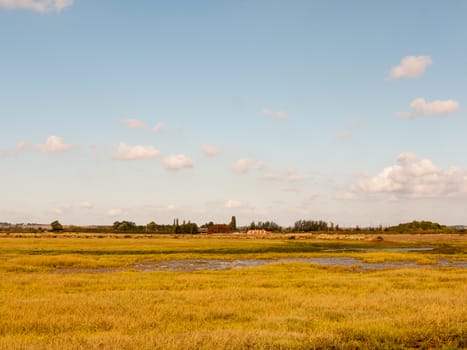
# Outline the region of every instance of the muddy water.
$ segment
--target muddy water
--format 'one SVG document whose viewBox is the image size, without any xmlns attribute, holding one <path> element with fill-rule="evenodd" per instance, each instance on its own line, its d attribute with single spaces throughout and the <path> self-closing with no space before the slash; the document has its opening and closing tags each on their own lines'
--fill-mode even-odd
<svg viewBox="0 0 467 350">
<path fill-rule="evenodd" d="M 411 247 L 407 248 L 401 247 L 399 248 L 347 248 L 327 249 L 323 251 L 328 252 L 339 252 L 366 251 L 378 251 L 397 252 L 416 252 L 431 251 L 435 248 L 429 247 Z"/>
<path fill-rule="evenodd" d="M 430 265 L 418 264 L 415 262 L 394 262 L 368 263 L 352 257 L 314 257 L 312 258 L 289 258 L 267 259 L 244 259 L 228 260 L 206 259 L 188 259 L 161 261 L 147 261 L 141 262 L 128 266 L 124 266 L 109 268 L 81 269 L 68 268 L 54 270 L 58 273 L 106 273 L 122 271 L 140 271 L 144 272 L 159 271 L 176 271 L 189 272 L 213 270 L 218 270 L 237 269 L 279 263 L 295 263 L 293 262 L 331 266 L 353 268 L 361 271 L 365 271 L 400 268 L 467 268 L 467 261 L 451 261 L 447 259 L 437 259 L 436 264 Z M 325 250 L 326 252 L 377 251 L 412 252 L 413 251 L 430 251 L 434 249 L 430 247 L 416 247 L 414 248 L 372 248 L 335 249 Z"/>
<path fill-rule="evenodd" d="M 430 265 L 418 264 L 415 262 L 394 262 L 368 263 L 352 257 L 317 257 L 313 258 L 292 258 L 270 259 L 248 259 L 226 260 L 196 259 L 191 259 L 160 261 L 154 261 L 142 262 L 131 265 L 111 268 L 79 269 L 68 268 L 55 270 L 56 273 L 107 273 L 123 271 L 130 271 L 153 272 L 157 271 L 186 272 L 217 270 L 238 269 L 271 264 L 284 263 L 305 263 L 319 265 L 353 268 L 362 271 L 367 271 L 400 268 L 467 268 L 467 261 L 450 261 L 446 259 L 438 259 L 436 264 Z"/>
<path fill-rule="evenodd" d="M 361 270 L 377 270 L 395 268 L 419 268 L 423 267 L 440 268 L 444 267 L 467 268 L 467 262 L 461 261 L 454 262 L 443 259 L 437 260 L 437 265 L 421 265 L 414 262 L 397 262 L 367 263 L 351 257 L 317 257 L 315 258 L 294 258 L 272 259 L 249 259 L 227 260 L 194 259 L 180 260 L 173 260 L 161 262 L 153 262 L 139 263 L 134 265 L 129 269 L 140 271 L 181 271 L 190 272 L 206 270 L 217 270 L 236 269 L 278 263 L 289 263 L 294 262 L 343 267 L 355 267 Z"/>
</svg>

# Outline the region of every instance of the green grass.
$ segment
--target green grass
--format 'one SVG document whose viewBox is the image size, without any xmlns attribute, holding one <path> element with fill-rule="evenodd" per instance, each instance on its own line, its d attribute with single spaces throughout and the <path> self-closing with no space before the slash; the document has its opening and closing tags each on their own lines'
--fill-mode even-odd
<svg viewBox="0 0 467 350">
<path fill-rule="evenodd" d="M 467 347 L 467 274 L 464 269 L 405 268 L 366 272 L 351 268 L 325 267 L 303 263 L 280 263 L 256 267 L 218 271 L 178 272 L 143 272 L 128 270 L 109 273 L 91 273 L 93 267 L 126 266 L 138 261 L 195 258 L 264 258 L 294 256 L 359 256 L 370 260 L 401 261 L 420 261 L 441 257 L 465 260 L 464 241 L 430 243 L 443 249 L 437 252 L 347 252 L 323 253 L 323 249 L 374 247 L 375 242 L 337 242 L 247 239 L 165 238 L 154 239 L 36 239 L 0 238 L 0 349 L 276 349 L 455 349 Z M 389 246 L 407 246 L 410 242 L 385 242 Z"/>
</svg>

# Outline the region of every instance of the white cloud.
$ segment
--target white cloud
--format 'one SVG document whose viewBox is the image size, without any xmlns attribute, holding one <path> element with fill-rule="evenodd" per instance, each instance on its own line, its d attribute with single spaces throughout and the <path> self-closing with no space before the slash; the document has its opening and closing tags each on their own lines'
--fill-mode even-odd
<svg viewBox="0 0 467 350">
<path fill-rule="evenodd" d="M 267 168 L 267 164 L 265 162 L 261 161 L 256 161 L 252 159 L 247 158 L 243 158 L 238 160 L 231 165 L 232 170 L 239 173 L 246 173 L 250 171 L 251 170 L 259 170 L 261 171 Z"/>
<path fill-rule="evenodd" d="M 358 198 L 356 197 L 358 196 L 354 193 L 349 191 L 347 192 L 345 192 L 336 194 L 335 198 L 339 200 L 350 200 Z"/>
<path fill-rule="evenodd" d="M 336 133 L 336 137 L 340 139 L 343 139 L 349 136 L 350 134 L 350 132 L 346 130 L 341 130 Z"/>
<path fill-rule="evenodd" d="M 173 204 L 164 204 L 162 205 L 158 205 L 153 208 L 157 211 L 164 212 L 173 212 L 179 210 L 179 207 Z"/>
<path fill-rule="evenodd" d="M 0 158 L 3 158 L 7 156 L 9 152 L 8 151 L 4 149 L 0 149 Z"/>
<path fill-rule="evenodd" d="M 27 141 L 23 140 L 19 142 L 18 142 L 15 147 L 16 151 L 19 152 L 27 150 L 31 147 L 31 144 Z"/>
<path fill-rule="evenodd" d="M 191 168 L 193 165 L 192 161 L 186 156 L 182 154 L 177 154 L 179 155 L 174 155 L 166 157 L 164 160 L 164 166 L 166 169 L 173 170 L 177 170 L 185 168 Z"/>
<path fill-rule="evenodd" d="M 351 121 L 350 126 L 352 128 L 358 128 L 364 125 L 365 123 L 365 121 L 361 119 L 355 119 Z"/>
<path fill-rule="evenodd" d="M 119 216 L 123 214 L 123 210 L 119 208 L 112 208 L 107 211 L 107 215 L 113 217 Z"/>
<path fill-rule="evenodd" d="M 409 152 L 401 152 L 396 159 L 396 162 L 399 164 L 404 165 L 408 164 L 412 161 L 416 160 L 417 158 L 418 157 L 414 154 Z M 365 172 L 362 174 L 366 177 L 369 175 Z"/>
<path fill-rule="evenodd" d="M 135 119 L 125 119 L 121 121 L 122 124 L 130 128 L 136 129 L 141 128 L 142 128 L 145 126 L 143 122 L 141 120 Z"/>
<path fill-rule="evenodd" d="M 388 79 L 394 80 L 400 78 L 417 78 L 423 76 L 427 67 L 431 65 L 432 61 L 431 57 L 427 56 L 406 56 L 400 61 L 400 65 L 396 66 L 391 69 L 390 75 Z"/>
<path fill-rule="evenodd" d="M 263 161 L 256 161 L 255 163 L 254 161 L 253 168 L 261 171 L 267 168 L 267 164 Z"/>
<path fill-rule="evenodd" d="M 285 178 L 285 180 L 288 182 L 297 182 L 301 181 L 305 179 L 303 176 L 295 175 L 290 175 Z"/>
<path fill-rule="evenodd" d="M 246 158 L 242 158 L 232 164 L 232 168 L 235 172 L 244 173 L 248 172 L 251 168 L 252 161 L 251 160 Z"/>
<path fill-rule="evenodd" d="M 177 207 L 176 206 L 172 204 L 168 204 L 167 206 L 163 207 L 163 210 L 168 211 L 173 211 L 177 209 Z"/>
<path fill-rule="evenodd" d="M 204 144 L 202 147 L 202 149 L 205 155 L 210 156 L 215 156 L 219 154 L 220 152 L 217 146 L 208 144 Z"/>
<path fill-rule="evenodd" d="M 57 12 L 57 13 L 61 12 L 65 8 L 70 6 L 73 4 L 73 0 L 0 0 L 0 7 L 8 9 L 25 9 L 32 10 L 43 13 Z"/>
<path fill-rule="evenodd" d="M 281 181 L 283 180 L 283 176 L 281 174 L 275 173 L 267 173 L 260 177 L 264 180 L 273 181 Z"/>
<path fill-rule="evenodd" d="M 158 123 L 154 126 L 153 131 L 157 133 L 164 132 L 166 130 L 166 126 L 165 123 L 161 122 Z"/>
<path fill-rule="evenodd" d="M 56 209 L 51 210 L 51 212 L 56 214 L 59 215 L 64 214 L 68 214 L 72 212 L 74 208 L 73 205 L 67 204 L 66 205 L 62 205 L 55 208 Z"/>
<path fill-rule="evenodd" d="M 352 135 L 351 129 L 352 130 L 357 129 L 364 125 L 364 120 L 358 119 L 354 119 L 343 129 L 336 132 L 335 136 L 340 139 L 344 139 Z"/>
<path fill-rule="evenodd" d="M 286 175 L 275 173 L 270 173 L 262 175 L 262 179 L 271 181 L 292 182 L 298 182 L 304 180 L 304 177 L 297 175 Z"/>
<path fill-rule="evenodd" d="M 410 112 L 401 112 L 397 115 L 402 118 L 412 119 L 417 117 L 437 115 L 443 115 L 455 113 L 459 108 L 459 103 L 454 100 L 436 100 L 431 102 L 427 102 L 422 98 L 417 98 L 410 103 Z"/>
<path fill-rule="evenodd" d="M 321 197 L 322 196 L 318 193 L 313 193 L 304 198 L 303 203 L 303 204 L 307 206 L 311 203 L 317 202 L 316 201 L 317 199 Z"/>
<path fill-rule="evenodd" d="M 277 119 L 284 119 L 288 118 L 288 113 L 283 111 L 273 111 L 267 108 L 263 108 L 262 110 L 262 114 L 268 117 L 274 118 Z"/>
<path fill-rule="evenodd" d="M 295 187 L 284 187 L 286 188 L 282 188 L 281 191 L 284 192 L 299 192 L 299 189 Z"/>
<path fill-rule="evenodd" d="M 36 150 L 43 153 L 54 153 L 63 152 L 68 150 L 73 147 L 71 144 L 66 144 L 64 143 L 62 138 L 57 136 L 49 136 L 46 140 L 44 144 L 42 144 L 36 145 Z"/>
<path fill-rule="evenodd" d="M 256 207 L 256 206 L 248 202 L 243 202 L 238 200 L 230 199 L 224 202 L 224 208 L 227 209 L 234 209 L 238 212 L 248 215 L 254 214 L 258 214 L 260 212 L 259 211 Z M 242 217 L 244 216 L 243 214 Z"/>
<path fill-rule="evenodd" d="M 454 167 L 444 170 L 435 165 L 430 159 L 419 159 L 416 155 L 409 153 L 402 153 L 397 157 L 396 164 L 385 168 L 377 175 L 373 177 L 364 177 L 352 187 L 350 191 L 341 195 L 341 198 L 350 198 L 364 195 L 377 196 L 384 196 L 391 199 L 410 198 L 430 198 L 452 197 L 456 196 L 467 195 L 467 171 Z"/>
<path fill-rule="evenodd" d="M 242 202 L 235 200 L 230 200 L 232 199 L 225 201 L 224 207 L 230 209 L 234 208 L 238 208 L 242 207 Z"/>
<path fill-rule="evenodd" d="M 84 202 L 80 202 L 79 206 L 82 208 L 88 209 L 93 208 L 93 204 L 87 201 L 82 201 Z"/>
<path fill-rule="evenodd" d="M 119 143 L 117 147 L 117 151 L 113 154 L 113 159 L 120 160 L 135 160 L 154 159 L 160 155 L 160 151 L 155 148 L 151 146 L 143 146 L 139 145 L 135 146 L 129 146 L 125 143 Z"/>
<path fill-rule="evenodd" d="M 265 173 L 261 178 L 264 180 L 271 181 L 286 182 L 293 183 L 291 182 L 296 182 L 304 180 L 304 177 L 296 174 L 297 172 L 295 168 L 290 167 L 285 170 L 285 172 L 279 172 Z"/>
</svg>

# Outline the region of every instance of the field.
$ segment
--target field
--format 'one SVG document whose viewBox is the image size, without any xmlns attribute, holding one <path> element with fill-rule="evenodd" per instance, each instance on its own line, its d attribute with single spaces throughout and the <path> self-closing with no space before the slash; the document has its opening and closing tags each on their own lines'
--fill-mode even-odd
<svg viewBox="0 0 467 350">
<path fill-rule="evenodd" d="M 459 235 L 425 235 L 383 236 L 383 241 L 342 239 L 338 240 L 324 240 L 311 236 L 260 238 L 188 236 L 138 237 L 72 235 L 40 238 L 23 234 L 22 238 L 0 237 L 0 349 L 316 349 L 455 349 L 467 347 L 467 308 L 466 237 Z M 324 265 L 305 259 L 352 259 L 362 263 L 350 266 Z M 210 268 L 208 262 L 213 260 L 225 262 L 227 269 Z M 227 263 L 241 260 L 252 264 L 241 268 L 232 268 Z M 366 264 L 379 264 L 377 268 L 363 268 Z M 408 265 L 394 268 L 393 263 Z"/>
</svg>

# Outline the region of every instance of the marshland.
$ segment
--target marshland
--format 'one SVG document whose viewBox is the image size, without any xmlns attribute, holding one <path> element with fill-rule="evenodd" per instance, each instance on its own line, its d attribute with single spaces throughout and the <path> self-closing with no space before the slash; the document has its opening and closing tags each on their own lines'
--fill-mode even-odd
<svg viewBox="0 0 467 350">
<path fill-rule="evenodd" d="M 124 238 L 120 235 L 69 235 L 0 237 L 0 349 L 74 349 L 78 348 L 163 349 L 348 349 L 431 348 L 454 349 L 466 347 L 467 316 L 466 238 L 462 235 L 383 235 L 380 240 L 322 240 L 317 235 L 258 237 L 168 235 L 151 237 L 142 235 Z"/>
</svg>

